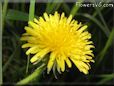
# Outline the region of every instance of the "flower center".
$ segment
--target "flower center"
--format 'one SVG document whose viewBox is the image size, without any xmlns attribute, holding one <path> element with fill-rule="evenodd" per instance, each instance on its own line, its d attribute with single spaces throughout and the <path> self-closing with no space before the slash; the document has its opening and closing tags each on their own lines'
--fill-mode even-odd
<svg viewBox="0 0 114 86">
<path fill-rule="evenodd" d="M 42 34 L 42 38 L 40 38 L 44 40 L 42 40 L 42 44 L 44 44 L 46 48 L 49 48 L 51 52 L 52 51 L 61 52 L 66 52 L 67 54 L 69 49 L 70 51 L 72 47 L 76 45 L 77 41 L 76 39 L 76 35 L 73 31 L 69 30 L 72 28 L 66 27 L 66 28 L 62 26 L 60 27 L 62 28 L 56 28 L 56 27 L 49 30 L 51 31 L 47 30 L 49 31 L 45 30 L 45 32 L 44 30 L 45 34 Z"/>
</svg>

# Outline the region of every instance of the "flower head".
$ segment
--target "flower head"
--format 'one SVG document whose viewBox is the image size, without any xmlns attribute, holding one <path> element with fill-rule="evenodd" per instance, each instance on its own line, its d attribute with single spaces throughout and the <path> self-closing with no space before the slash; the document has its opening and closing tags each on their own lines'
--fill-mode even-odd
<svg viewBox="0 0 114 86">
<path fill-rule="evenodd" d="M 61 71 L 64 72 L 65 70 L 65 63 L 70 69 L 72 67 L 72 63 L 76 64 L 74 65 L 80 70 L 78 71 L 85 73 L 83 74 L 87 74 L 89 69 L 91 68 L 89 63 L 92 62 L 94 62 L 94 60 L 92 60 L 92 56 L 93 58 L 94 56 L 91 49 L 95 47 L 92 44 L 93 42 L 89 40 L 91 38 L 91 34 L 87 31 L 86 32 L 87 25 L 83 25 L 77 21 L 73 19 L 72 20 L 72 15 L 71 15 L 67 18 L 63 12 L 61 15 L 57 12 L 55 12 L 54 15 L 50 14 L 51 15 L 47 15 L 47 13 L 44 13 L 44 19 L 43 17 L 39 17 L 38 21 L 35 17 L 34 21 L 30 21 L 29 20 L 28 25 L 30 25 L 25 27 L 26 33 L 24 33 L 21 39 L 27 42 L 26 44 L 22 45 L 22 48 L 28 48 L 28 50 L 26 52 L 27 55 L 31 54 L 35 55 L 30 60 L 32 63 L 43 60 L 43 59 L 48 58 L 48 57 L 45 57 L 45 55 L 49 54 L 49 58 L 48 60 L 47 67 L 47 72 L 49 73 L 54 66 L 54 64 L 57 69 L 59 73 Z"/>
</svg>

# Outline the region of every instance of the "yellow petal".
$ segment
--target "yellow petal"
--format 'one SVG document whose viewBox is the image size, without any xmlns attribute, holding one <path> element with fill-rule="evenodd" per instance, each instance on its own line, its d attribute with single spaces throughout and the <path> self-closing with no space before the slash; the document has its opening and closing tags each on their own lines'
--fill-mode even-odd
<svg viewBox="0 0 114 86">
<path fill-rule="evenodd" d="M 65 68 L 65 63 L 63 58 L 61 56 L 61 63 L 60 61 L 61 65 L 60 63 L 61 67 L 61 71 L 64 72 Z"/>
<path fill-rule="evenodd" d="M 81 35 L 80 33 L 80 37 L 83 37 L 89 35 L 89 33 L 90 32 L 87 31 L 83 32 Z"/>
<path fill-rule="evenodd" d="M 73 67 L 72 66 L 71 62 L 67 57 L 65 60 L 69 68 Z"/>
<path fill-rule="evenodd" d="M 35 23 L 31 21 L 28 22 L 28 23 L 31 27 L 35 28 L 39 28 L 38 24 Z"/>
<path fill-rule="evenodd" d="M 39 21 L 38 24 L 43 24 L 45 22 L 43 18 L 41 17 L 39 17 Z"/>
<path fill-rule="evenodd" d="M 62 62 L 60 57 L 57 57 L 56 59 L 58 68 L 58 72 L 62 73 L 60 72 L 62 71 L 63 71 L 64 64 L 63 63 L 63 59 Z M 61 68 L 61 71 L 60 70 Z"/>
<path fill-rule="evenodd" d="M 81 27 L 78 31 L 80 33 L 81 33 L 89 26 L 85 25 Z"/>
<path fill-rule="evenodd" d="M 46 48 L 46 49 L 41 50 L 41 51 L 32 57 L 30 61 L 32 62 L 30 63 L 33 63 L 39 59 L 39 58 L 43 58 L 48 52 L 49 54 L 49 49 Z"/>
<path fill-rule="evenodd" d="M 32 57 L 30 61 L 32 62 L 30 63 L 33 63 L 37 61 L 40 57 L 39 58 L 39 53 L 38 53 Z"/>
<path fill-rule="evenodd" d="M 85 59 L 92 59 L 92 57 L 90 56 L 86 56 L 88 55 L 84 56 L 87 58 Z"/>
<path fill-rule="evenodd" d="M 67 20 L 68 25 L 70 23 L 72 19 L 72 15 L 70 15 Z"/>
<path fill-rule="evenodd" d="M 90 50 L 92 48 L 96 48 L 92 45 L 86 45 L 85 48 L 86 50 Z"/>
<path fill-rule="evenodd" d="M 38 52 L 39 51 L 39 47 L 37 46 L 33 46 L 35 47 L 32 47 L 26 51 L 26 54 L 29 55 L 31 53 Z"/>
<path fill-rule="evenodd" d="M 34 46 L 33 44 L 27 43 L 25 44 L 24 45 L 23 43 L 22 48 L 26 48 Z"/>
<path fill-rule="evenodd" d="M 47 22 L 49 19 L 49 17 L 47 13 L 44 13 L 44 17 Z"/>
<path fill-rule="evenodd" d="M 96 61 L 93 60 L 89 60 L 94 63 Z"/>
<path fill-rule="evenodd" d="M 88 65 L 87 65 L 84 63 L 80 61 L 76 61 L 75 59 L 71 58 L 71 59 L 75 65 L 80 71 L 81 72 L 85 73 L 83 74 L 88 74 L 88 69 L 89 69 Z"/>
<path fill-rule="evenodd" d="M 37 35 L 37 31 L 36 33 L 31 27 L 25 27 L 26 32 L 29 34 L 33 35 Z"/>
<path fill-rule="evenodd" d="M 78 63 L 82 66 L 87 70 L 89 70 L 89 66 L 85 63 L 81 61 Z"/>
<path fill-rule="evenodd" d="M 84 74 L 88 74 L 88 70 L 87 70 L 83 68 L 84 69 L 81 69 Z"/>
<path fill-rule="evenodd" d="M 52 52 L 49 59 L 47 67 L 47 71 L 48 75 L 50 71 L 51 70 L 54 63 L 55 62 L 56 54 L 55 52 Z"/>
<path fill-rule="evenodd" d="M 35 18 L 34 17 L 34 22 L 38 24 L 40 22 Z"/>
<path fill-rule="evenodd" d="M 64 11 L 61 15 L 61 19 L 63 19 L 65 16 Z"/>
<path fill-rule="evenodd" d="M 70 58 L 75 65 L 79 70 L 81 72 L 82 72 L 81 69 L 80 64 L 79 66 L 78 61 L 74 60 L 76 59 Z"/>
<path fill-rule="evenodd" d="M 57 71 L 61 74 L 60 66 L 58 65 L 58 61 L 57 63 Z M 56 61 L 57 61 L 57 60 L 56 59 Z"/>
<path fill-rule="evenodd" d="M 91 38 L 91 34 L 89 34 L 81 38 L 84 39 L 82 40 L 89 39 Z"/>
</svg>

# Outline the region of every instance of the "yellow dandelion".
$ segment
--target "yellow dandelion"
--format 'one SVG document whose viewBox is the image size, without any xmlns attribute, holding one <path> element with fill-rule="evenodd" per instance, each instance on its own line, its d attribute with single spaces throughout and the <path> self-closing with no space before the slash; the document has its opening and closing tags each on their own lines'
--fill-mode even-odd
<svg viewBox="0 0 114 86">
<path fill-rule="evenodd" d="M 44 19 L 43 17 L 39 17 L 38 21 L 36 18 L 32 21 L 30 21 L 29 20 L 28 25 L 30 25 L 25 27 L 26 33 L 24 33 L 21 39 L 21 40 L 26 41 L 26 44 L 22 45 L 22 48 L 28 48 L 28 50 L 26 52 L 27 55 L 31 54 L 35 55 L 30 59 L 31 63 L 32 63 L 43 60 L 44 58 L 48 58 L 47 69 L 48 74 L 54 66 L 54 65 L 58 72 L 64 72 L 65 70 L 65 63 L 70 69 L 72 67 L 72 63 L 76 64 L 74 65 L 80 70 L 78 71 L 85 73 L 83 74 L 88 74 L 88 70 L 91 68 L 89 63 L 95 61 L 91 58 L 94 57 L 91 48 L 94 48 L 93 43 L 93 42 L 89 40 L 91 38 L 91 34 L 86 30 L 87 26 L 88 25 L 84 25 L 73 19 L 72 20 L 72 15 L 71 15 L 67 18 L 63 12 L 61 15 L 57 12 L 55 12 L 54 15 L 50 14 L 44 13 Z M 44 56 L 48 54 L 49 54 L 49 58 Z"/>
</svg>

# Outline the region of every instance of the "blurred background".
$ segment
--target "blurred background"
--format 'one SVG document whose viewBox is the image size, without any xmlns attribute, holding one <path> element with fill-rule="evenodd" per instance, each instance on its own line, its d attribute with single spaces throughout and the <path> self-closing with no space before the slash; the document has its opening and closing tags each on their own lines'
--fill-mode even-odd
<svg viewBox="0 0 114 86">
<path fill-rule="evenodd" d="M 94 59 L 95 59 L 95 63 L 91 63 L 91 70 L 90 70 L 88 75 L 85 75 L 82 73 L 74 66 L 70 69 L 67 68 L 65 72 L 61 74 L 56 74 L 57 78 L 56 80 L 56 78 L 52 71 L 50 74 L 46 74 L 46 70 L 42 72 L 42 74 L 31 82 L 32 85 L 37 84 L 56 84 L 63 85 L 68 84 L 66 85 L 75 84 L 82 85 L 82 84 L 86 85 L 93 84 L 113 84 L 114 82 L 114 2 L 106 1 L 107 0 L 102 0 L 100 6 L 94 6 L 92 5 L 88 7 L 87 4 L 96 4 L 100 3 L 93 0 L 91 3 L 91 0 L 87 2 L 83 0 L 77 0 L 77 2 L 65 2 L 64 0 L 60 2 L 58 0 L 54 0 L 49 2 L 37 2 L 37 0 L 36 0 L 34 9 L 35 13 L 34 13 L 36 18 L 39 18 L 40 15 L 41 17 L 45 11 L 49 14 L 53 14 L 57 10 L 60 14 L 64 11 L 67 18 L 71 13 L 73 15 L 74 19 L 78 21 L 88 25 L 88 30 L 92 35 L 92 41 L 94 42 L 95 48 L 93 51 L 95 56 Z M 26 2 L 24 2 L 25 0 L 22 2 L 13 2 L 6 0 L 4 0 L 2 4 L 2 23 L 3 27 L 2 32 L 2 54 L 3 74 L 3 83 L 5 84 L 9 84 L 16 83 L 29 75 L 34 72 L 34 70 L 40 66 L 40 64 L 32 65 L 29 61 L 28 56 L 25 55 L 25 53 L 26 49 L 22 49 L 21 47 L 22 43 L 20 40 L 21 35 L 25 32 L 24 27 L 28 25 L 29 16 L 30 10 L 30 1 Z"/>
</svg>

